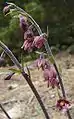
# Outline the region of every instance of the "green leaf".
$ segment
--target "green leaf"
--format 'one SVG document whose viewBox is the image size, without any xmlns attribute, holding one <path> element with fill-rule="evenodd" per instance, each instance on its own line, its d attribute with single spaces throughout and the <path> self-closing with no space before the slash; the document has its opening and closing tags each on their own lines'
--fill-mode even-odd
<svg viewBox="0 0 74 119">
<path fill-rule="evenodd" d="M 11 68 L 8 70 L 10 70 L 15 73 L 21 74 L 21 70 L 19 69 L 15 69 Z"/>
</svg>

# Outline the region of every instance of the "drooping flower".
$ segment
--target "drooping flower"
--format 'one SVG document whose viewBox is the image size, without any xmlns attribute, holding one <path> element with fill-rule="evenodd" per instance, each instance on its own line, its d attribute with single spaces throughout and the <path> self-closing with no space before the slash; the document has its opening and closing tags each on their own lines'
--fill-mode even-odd
<svg viewBox="0 0 74 119">
<path fill-rule="evenodd" d="M 39 60 L 38 58 L 35 62 L 35 67 L 37 67 L 39 68 L 37 69 L 42 68 L 43 74 L 45 81 L 47 81 L 48 87 L 51 86 L 53 87 L 51 88 L 55 88 L 55 86 L 59 88 L 60 88 L 58 79 L 57 78 L 57 73 L 54 67 L 53 68 L 53 64 L 52 66 L 45 58 L 44 60 L 44 57 L 41 53 Z"/>
<path fill-rule="evenodd" d="M 59 81 L 57 79 L 57 74 L 54 68 L 53 69 L 51 65 L 50 68 L 45 68 L 43 72 L 44 77 L 45 81 L 47 81 L 48 86 L 47 84 L 48 88 L 50 86 L 52 86 L 52 88 L 55 88 L 56 85 L 59 89 L 60 88 L 59 85 Z"/>
<path fill-rule="evenodd" d="M 20 18 L 20 27 L 25 33 L 28 29 L 28 24 L 24 17 L 24 16 L 21 15 Z"/>
<path fill-rule="evenodd" d="M 44 45 L 45 40 L 43 36 L 35 36 L 33 43 L 35 47 L 40 48 Z"/>
<path fill-rule="evenodd" d="M 42 68 L 43 71 L 45 66 L 46 60 L 44 59 L 38 59 L 37 61 L 37 65 L 38 69 Z"/>
<path fill-rule="evenodd" d="M 41 54 L 39 58 L 35 61 L 36 66 L 39 70 L 41 67 L 43 71 L 44 69 L 45 68 L 50 66 L 49 62 L 45 59 L 43 54 Z"/>
<path fill-rule="evenodd" d="M 10 8 L 8 4 L 7 6 L 4 7 L 3 12 L 5 15 L 10 12 Z"/>
<path fill-rule="evenodd" d="M 63 112 L 65 112 L 69 109 L 70 105 L 70 102 L 68 100 L 64 99 L 59 99 L 57 102 L 56 107 Z"/>
<path fill-rule="evenodd" d="M 27 30 L 24 34 L 24 40 L 26 40 L 33 41 L 34 39 L 34 35 L 32 31 L 33 30 Z"/>
<path fill-rule="evenodd" d="M 25 51 L 31 52 L 32 51 L 34 46 L 33 47 L 32 41 L 26 40 L 25 40 L 23 45 L 22 48 L 24 48 Z"/>
</svg>

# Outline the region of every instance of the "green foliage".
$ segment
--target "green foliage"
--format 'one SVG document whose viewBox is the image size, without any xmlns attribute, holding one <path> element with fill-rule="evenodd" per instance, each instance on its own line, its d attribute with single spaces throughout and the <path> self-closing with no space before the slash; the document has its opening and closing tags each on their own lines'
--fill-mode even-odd
<svg viewBox="0 0 74 119">
<path fill-rule="evenodd" d="M 36 2 L 37 1 L 31 1 L 33 2 L 29 2 L 25 7 L 25 10 L 39 23 L 43 22 L 44 16 L 44 10 L 41 4 Z"/>
<path fill-rule="evenodd" d="M 15 73 L 21 74 L 21 70 L 19 69 L 10 68 L 9 70 Z"/>
</svg>

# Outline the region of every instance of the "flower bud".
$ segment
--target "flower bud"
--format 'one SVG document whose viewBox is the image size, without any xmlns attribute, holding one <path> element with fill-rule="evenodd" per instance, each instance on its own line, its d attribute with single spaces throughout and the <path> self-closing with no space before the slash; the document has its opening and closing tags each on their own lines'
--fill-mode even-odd
<svg viewBox="0 0 74 119">
<path fill-rule="evenodd" d="M 28 24 L 24 17 L 22 16 L 20 16 L 20 27 L 25 33 L 28 29 Z"/>
</svg>

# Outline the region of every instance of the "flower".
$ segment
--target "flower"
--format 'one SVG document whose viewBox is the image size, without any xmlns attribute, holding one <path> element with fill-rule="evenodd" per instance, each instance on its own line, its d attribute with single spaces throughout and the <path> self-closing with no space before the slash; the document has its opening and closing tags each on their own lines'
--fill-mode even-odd
<svg viewBox="0 0 74 119">
<path fill-rule="evenodd" d="M 35 47 L 40 48 L 42 47 L 45 41 L 46 40 L 42 37 L 44 36 L 35 36 L 34 41 L 33 43 Z"/>
<path fill-rule="evenodd" d="M 25 40 L 23 45 L 22 48 L 24 47 L 24 50 L 30 51 L 31 52 L 32 51 L 34 47 L 33 43 L 34 37 L 33 32 L 31 30 L 27 30 L 24 34 L 24 38 Z"/>
<path fill-rule="evenodd" d="M 41 58 L 37 59 L 36 65 L 38 68 L 38 69 L 42 68 L 43 71 L 45 66 L 46 60 L 44 59 L 39 59 Z"/>
<path fill-rule="evenodd" d="M 36 48 L 41 48 L 43 46 L 44 42 L 44 38 L 41 36 L 36 36 L 34 39 L 34 35 L 31 29 L 28 29 L 24 34 L 24 38 L 25 40 L 23 46 L 21 48 L 25 47 L 24 48 L 24 50 L 26 50 L 30 51 L 30 48 L 32 52 L 32 49 L 38 47 Z M 28 48 L 29 48 L 29 49 L 28 50 Z M 42 60 L 41 59 L 41 61 L 42 61 Z"/>
<path fill-rule="evenodd" d="M 52 88 L 55 88 L 56 85 L 59 89 L 60 88 L 59 85 L 59 81 L 57 79 L 57 74 L 54 68 L 50 65 L 50 68 L 45 68 L 43 72 L 44 78 L 46 82 L 47 80 L 48 84 L 48 88 L 50 84 L 51 87 L 52 85 Z"/>
<path fill-rule="evenodd" d="M 69 109 L 70 103 L 70 102 L 65 99 L 59 99 L 57 102 L 56 107 L 60 110 L 64 112 L 65 112 Z"/>
<path fill-rule="evenodd" d="M 28 29 L 28 24 L 24 16 L 21 15 L 20 18 L 20 27 L 25 33 Z"/>
<path fill-rule="evenodd" d="M 8 5 L 4 7 L 3 12 L 5 15 L 10 12 L 10 7 Z"/>
<path fill-rule="evenodd" d="M 43 71 L 46 66 L 47 65 L 49 65 L 48 61 L 45 59 L 44 60 L 44 55 L 42 53 L 39 58 L 34 62 L 35 65 L 39 70 L 41 67 Z"/>
<path fill-rule="evenodd" d="M 45 60 L 43 54 L 41 54 L 39 59 L 37 59 L 34 63 L 36 68 L 37 67 L 39 68 L 37 69 L 42 68 L 43 74 L 45 81 L 49 82 L 48 83 L 48 88 L 50 84 L 51 87 L 52 85 L 52 88 L 55 88 L 56 85 L 59 89 L 60 88 L 58 79 L 57 78 L 57 73 L 54 67 L 53 68 L 53 64 L 52 66 L 46 59 Z"/>
<path fill-rule="evenodd" d="M 22 48 L 24 47 L 24 50 L 26 50 L 30 52 L 33 50 L 33 46 L 32 41 L 26 40 L 25 40 L 23 45 Z"/>
<path fill-rule="evenodd" d="M 42 70 L 45 70 L 43 69 L 50 66 L 49 62 L 45 59 L 43 54 L 39 55 L 41 56 L 36 60 L 36 65 L 38 68 L 38 69 L 42 68 Z"/>
<path fill-rule="evenodd" d="M 33 30 L 27 30 L 24 34 L 24 39 L 26 40 L 33 41 L 34 39 L 34 35 L 32 31 Z"/>
</svg>

